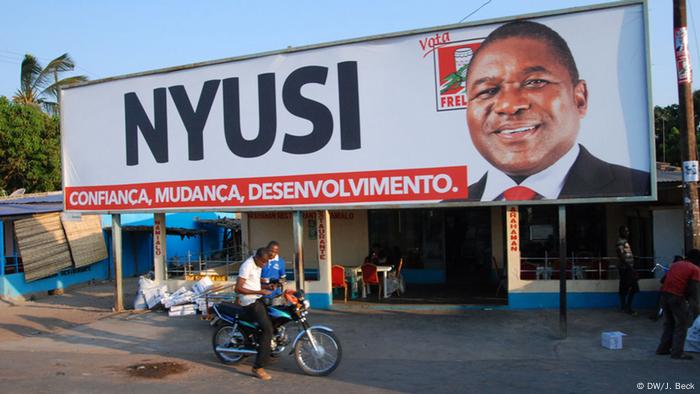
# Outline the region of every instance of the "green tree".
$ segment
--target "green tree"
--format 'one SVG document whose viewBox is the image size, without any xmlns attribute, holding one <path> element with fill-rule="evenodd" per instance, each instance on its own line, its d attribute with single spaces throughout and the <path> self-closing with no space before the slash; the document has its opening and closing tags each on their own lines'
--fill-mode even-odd
<svg viewBox="0 0 700 394">
<path fill-rule="evenodd" d="M 64 78 L 60 78 L 64 72 L 72 71 L 75 67 L 75 64 L 68 54 L 64 54 L 54 59 L 44 67 L 39 62 L 33 55 L 26 54 L 21 64 L 20 87 L 13 97 L 14 101 L 19 104 L 41 107 L 50 114 L 55 114 L 59 112 L 58 103 L 58 93 L 61 87 L 87 80 L 86 76 L 81 75 Z"/>
<path fill-rule="evenodd" d="M 18 188 L 24 188 L 29 192 L 37 192 L 59 190 L 61 186 L 60 135 L 58 117 L 48 115 L 35 106 L 18 104 L 11 102 L 5 97 L 0 97 L 0 159 L 0 189 L 9 193 Z"/>
<path fill-rule="evenodd" d="M 665 161 L 677 166 L 681 165 L 681 148 L 679 108 L 678 104 L 674 104 L 663 107 L 658 106 L 654 107 L 654 124 L 656 144 L 656 157 L 657 161 Z M 700 143 L 700 134 L 698 130 L 700 122 L 700 90 L 696 90 L 693 95 L 695 122 L 695 127 L 697 142 Z"/>
</svg>

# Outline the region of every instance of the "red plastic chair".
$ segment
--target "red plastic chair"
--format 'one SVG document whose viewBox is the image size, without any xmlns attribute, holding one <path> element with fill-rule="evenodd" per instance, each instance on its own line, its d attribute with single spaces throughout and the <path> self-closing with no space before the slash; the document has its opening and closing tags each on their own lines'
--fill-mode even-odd
<svg viewBox="0 0 700 394">
<path fill-rule="evenodd" d="M 347 302 L 348 288 L 348 284 L 346 280 L 345 271 L 345 267 L 338 265 L 332 265 L 332 277 L 331 275 L 332 282 L 332 288 L 344 288 L 344 302 Z"/>
<path fill-rule="evenodd" d="M 382 290 L 381 283 L 378 276 L 377 266 L 373 264 L 366 263 L 361 266 L 362 274 L 363 286 L 376 285 L 378 288 L 378 299 L 381 299 L 381 292 Z"/>
</svg>

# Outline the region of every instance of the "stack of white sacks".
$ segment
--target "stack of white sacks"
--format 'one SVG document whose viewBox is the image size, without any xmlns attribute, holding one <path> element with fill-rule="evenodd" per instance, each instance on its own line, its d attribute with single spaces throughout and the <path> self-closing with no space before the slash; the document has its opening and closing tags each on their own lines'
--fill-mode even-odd
<svg viewBox="0 0 700 394">
<path fill-rule="evenodd" d="M 687 333 L 686 340 L 684 347 L 684 351 L 689 352 L 700 352 L 700 315 L 695 320 L 692 326 L 688 329 Z"/>
<path fill-rule="evenodd" d="M 206 313 L 206 303 L 205 299 L 202 295 L 214 285 L 209 277 L 204 277 L 193 285 L 191 290 L 181 287 L 170 295 L 167 289 L 167 285 L 163 284 L 159 284 L 145 277 L 139 278 L 139 289 L 134 304 L 134 309 L 139 310 L 152 309 L 160 304 L 167 309 L 169 316 L 179 316 L 194 315 L 198 309 L 203 313 Z"/>
</svg>

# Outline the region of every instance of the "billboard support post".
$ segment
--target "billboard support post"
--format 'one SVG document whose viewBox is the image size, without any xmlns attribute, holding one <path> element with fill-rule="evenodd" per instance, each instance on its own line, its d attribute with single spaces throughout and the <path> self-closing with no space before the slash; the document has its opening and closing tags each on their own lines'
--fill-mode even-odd
<svg viewBox="0 0 700 394">
<path fill-rule="evenodd" d="M 5 249 L 4 234 L 4 223 L 1 219 L 0 222 L 0 276 L 4 276 L 5 274 L 5 267 L 6 261 L 5 256 L 5 252 L 4 247 Z"/>
<path fill-rule="evenodd" d="M 692 75 L 689 52 L 687 42 L 687 27 L 686 0 L 674 0 L 674 43 L 677 71 L 681 136 L 681 156 L 683 168 L 684 232 L 684 244 L 686 253 L 693 248 L 700 248 L 700 211 L 697 186 L 698 174 L 698 167 L 697 144 L 695 132 L 694 107 L 692 92 Z"/>
<path fill-rule="evenodd" d="M 558 208 L 559 234 L 559 256 L 560 298 L 560 334 L 563 340 L 567 337 L 567 290 L 566 281 L 567 277 L 566 270 L 567 266 L 566 257 L 567 253 L 566 242 L 566 209 L 565 205 L 559 205 Z M 573 264 L 572 266 L 572 276 L 573 274 Z"/>
<path fill-rule="evenodd" d="M 166 217 L 164 213 L 154 213 L 153 237 L 154 275 L 156 282 L 161 282 L 166 280 L 166 238 Z"/>
<path fill-rule="evenodd" d="M 250 225 L 248 213 L 244 212 L 240 212 L 241 236 L 241 257 L 250 256 L 254 251 L 250 244 Z"/>
<path fill-rule="evenodd" d="M 296 288 L 304 290 L 304 282 L 305 280 L 304 275 L 303 252 L 303 219 L 301 211 L 294 211 L 293 215 L 293 227 L 294 249 L 294 272 Z"/>
<path fill-rule="evenodd" d="M 120 214 L 112 214 L 112 248 L 114 265 L 115 283 L 115 299 L 114 312 L 120 312 L 124 311 L 123 302 L 122 264 L 122 237 L 121 218 Z"/>
</svg>

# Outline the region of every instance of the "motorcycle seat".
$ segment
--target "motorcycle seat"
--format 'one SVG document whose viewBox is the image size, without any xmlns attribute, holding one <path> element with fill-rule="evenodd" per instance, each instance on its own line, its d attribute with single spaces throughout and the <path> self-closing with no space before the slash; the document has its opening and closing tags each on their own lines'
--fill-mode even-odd
<svg viewBox="0 0 700 394">
<path fill-rule="evenodd" d="M 217 307 L 220 313 L 227 315 L 232 317 L 237 315 L 240 317 L 246 316 L 245 308 L 239 305 L 229 302 L 221 302 Z"/>
</svg>

